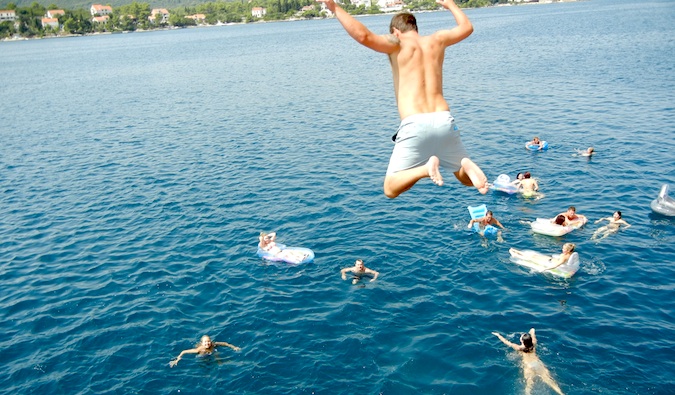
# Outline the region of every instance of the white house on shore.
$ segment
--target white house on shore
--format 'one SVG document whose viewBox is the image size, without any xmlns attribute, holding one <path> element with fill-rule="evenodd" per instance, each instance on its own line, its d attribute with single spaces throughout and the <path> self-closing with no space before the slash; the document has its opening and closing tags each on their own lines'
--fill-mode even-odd
<svg viewBox="0 0 675 395">
<path fill-rule="evenodd" d="M 151 14 L 148 18 L 152 23 L 166 24 L 169 20 L 170 14 L 168 10 L 163 8 L 161 9 L 152 9 Z"/>
<path fill-rule="evenodd" d="M 377 4 L 382 12 L 398 12 L 402 11 L 405 5 L 402 0 L 379 0 Z"/>
<path fill-rule="evenodd" d="M 0 22 L 11 21 L 15 21 L 16 19 L 16 14 L 15 10 L 0 10 Z"/>
<path fill-rule="evenodd" d="M 263 18 L 266 14 L 266 8 L 260 7 L 253 7 L 251 13 L 252 11 L 252 16 L 256 18 Z"/>
<path fill-rule="evenodd" d="M 90 12 L 92 16 L 106 16 L 112 14 L 113 11 L 111 6 L 106 6 L 98 4 L 93 4 L 90 9 Z"/>
<path fill-rule="evenodd" d="M 205 22 L 206 16 L 205 14 L 194 14 L 192 15 L 186 15 L 185 18 L 194 20 L 197 24 L 200 24 Z"/>
<path fill-rule="evenodd" d="M 95 23 L 104 23 L 108 22 L 109 18 L 111 18 L 107 15 L 103 15 L 105 16 L 97 16 L 92 18 L 92 22 Z"/>
<path fill-rule="evenodd" d="M 63 10 L 48 10 L 46 14 L 46 17 L 49 18 L 57 18 L 62 15 L 65 15 L 65 11 Z"/>
<path fill-rule="evenodd" d="M 41 23 L 43 28 L 49 27 L 57 29 L 59 28 L 59 22 L 57 18 L 50 18 L 46 17 L 41 19 Z"/>
</svg>

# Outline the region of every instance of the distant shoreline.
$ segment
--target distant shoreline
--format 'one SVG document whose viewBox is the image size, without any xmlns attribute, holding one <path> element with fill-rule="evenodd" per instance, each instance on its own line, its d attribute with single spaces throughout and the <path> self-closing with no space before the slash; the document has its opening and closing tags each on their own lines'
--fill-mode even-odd
<svg viewBox="0 0 675 395">
<path fill-rule="evenodd" d="M 177 27 L 167 27 L 154 29 L 126 31 L 106 32 L 99 32 L 80 34 L 68 34 L 46 35 L 42 37 L 19 37 L 21 36 L 0 39 L 0 42 L 15 42 L 33 40 L 68 38 L 119 34 L 142 33 L 161 31 L 217 27 L 239 25 L 245 25 L 267 23 L 290 22 L 313 20 L 334 19 L 334 17 L 330 17 L 314 18 L 294 18 L 279 20 L 267 21 L 243 22 L 221 23 L 204 25 Z M 497 4 L 485 7 L 478 7 L 464 8 L 467 9 L 492 8 L 498 8 L 516 6 L 537 5 L 586 1 L 584 0 L 547 0 L 535 2 L 525 2 L 501 4 Z M 396 14 L 393 12 L 384 12 L 386 13 L 373 14 L 355 15 L 355 17 L 366 17 L 379 15 Z M 436 10 L 412 11 L 413 14 L 417 13 L 438 12 L 443 10 Z"/>
</svg>

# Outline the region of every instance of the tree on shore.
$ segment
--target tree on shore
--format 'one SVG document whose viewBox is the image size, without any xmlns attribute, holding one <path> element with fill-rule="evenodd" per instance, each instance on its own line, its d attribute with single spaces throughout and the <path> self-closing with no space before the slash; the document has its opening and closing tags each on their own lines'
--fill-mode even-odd
<svg viewBox="0 0 675 395">
<path fill-rule="evenodd" d="M 218 1 L 178 7 L 169 11 L 169 19 L 167 23 L 153 23 L 150 19 L 152 9 L 150 3 L 134 1 L 131 3 L 115 7 L 107 22 L 93 22 L 89 9 L 64 10 L 64 14 L 57 16 L 62 29 L 43 28 L 41 22 L 47 10 L 61 9 L 57 4 L 51 3 L 45 8 L 35 1 L 28 7 L 17 7 L 15 3 L 7 3 L 6 9 L 15 10 L 17 18 L 16 24 L 11 21 L 0 23 L 0 38 L 7 38 L 17 34 L 27 38 L 61 34 L 85 34 L 95 32 L 111 32 L 149 30 L 167 25 L 176 27 L 195 26 L 197 22 L 187 16 L 204 13 L 204 23 L 212 25 L 219 23 L 248 23 L 260 20 L 252 16 L 252 7 L 263 7 L 268 11 L 262 20 L 273 21 L 300 17 L 307 18 L 325 17 L 318 7 L 308 10 L 302 11 L 303 7 L 317 4 L 315 0 L 282 0 Z M 364 4 L 356 6 L 347 0 L 343 7 L 346 11 L 354 15 L 377 14 L 382 12 L 376 2 L 367 8 Z M 408 0 L 406 9 L 413 11 L 440 9 L 435 0 Z M 456 2 L 461 6 L 479 7 L 509 1 L 507 0 L 467 0 Z"/>
</svg>

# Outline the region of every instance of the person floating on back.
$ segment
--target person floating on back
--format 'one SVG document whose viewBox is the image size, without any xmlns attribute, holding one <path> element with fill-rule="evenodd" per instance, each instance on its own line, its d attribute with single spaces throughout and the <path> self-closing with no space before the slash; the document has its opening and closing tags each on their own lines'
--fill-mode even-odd
<svg viewBox="0 0 675 395">
<path fill-rule="evenodd" d="M 612 234 L 617 233 L 622 224 L 624 229 L 630 227 L 631 225 L 622 219 L 621 211 L 614 212 L 612 217 L 601 218 L 595 221 L 596 224 L 604 220 L 609 222 L 606 226 L 602 226 L 595 231 L 590 240 L 602 239 Z"/>
<path fill-rule="evenodd" d="M 212 342 L 208 335 L 203 335 L 199 343 L 193 349 L 183 350 L 176 359 L 170 361 L 170 367 L 174 367 L 181 359 L 184 354 L 195 354 L 206 355 L 210 354 L 214 351 L 217 346 L 225 346 L 229 347 L 235 351 L 240 351 L 241 349 L 226 342 Z"/>
<path fill-rule="evenodd" d="M 392 199 L 411 188 L 417 181 L 428 177 L 438 186 L 444 185 L 440 167 L 451 170 L 462 184 L 476 187 L 483 195 L 490 189 L 485 174 L 469 157 L 442 91 L 442 69 L 446 48 L 463 40 L 474 31 L 470 21 L 453 0 L 435 0 L 452 13 L 457 24 L 454 28 L 440 30 L 428 36 L 420 36 L 414 15 L 406 12 L 395 14 L 390 23 L 390 35 L 376 35 L 345 11 L 332 0 L 316 0 L 326 5 L 353 39 L 372 50 L 388 55 L 393 72 L 394 86 L 401 123 L 393 139 L 395 143 L 384 181 L 384 194 Z"/>
<path fill-rule="evenodd" d="M 491 333 L 496 336 L 506 345 L 519 352 L 522 357 L 522 362 L 523 372 L 526 382 L 525 394 L 531 394 L 534 382 L 534 378 L 538 376 L 558 394 L 563 395 L 562 391 L 558 385 L 554 380 L 546 367 L 536 354 L 535 348 L 537 341 L 534 328 L 531 328 L 529 332 L 520 336 L 520 344 L 515 344 L 506 339 L 500 334 L 496 332 Z"/>
</svg>

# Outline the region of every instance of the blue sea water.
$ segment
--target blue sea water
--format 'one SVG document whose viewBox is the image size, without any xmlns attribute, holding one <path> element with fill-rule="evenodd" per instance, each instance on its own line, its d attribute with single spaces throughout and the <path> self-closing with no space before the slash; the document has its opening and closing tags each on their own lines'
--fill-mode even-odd
<svg viewBox="0 0 675 395">
<path fill-rule="evenodd" d="M 675 187 L 675 3 L 669 0 L 593 1 L 466 10 L 476 29 L 471 37 L 446 51 L 444 89 L 468 150 L 490 178 L 530 170 L 546 197 L 535 201 L 491 192 L 484 196 L 456 182 L 448 172 L 444 188 L 424 180 L 394 201 L 382 194 L 382 183 L 398 121 L 387 59 L 353 42 L 334 19 L 0 43 L 0 83 L 3 99 L 0 121 L 0 392 L 45 394 L 216 393 L 257 394 L 517 394 L 525 391 L 517 357 L 490 333 L 501 332 L 513 341 L 532 326 L 537 329 L 540 356 L 566 394 L 675 394 L 675 285 L 675 219 L 652 214 L 648 205 L 665 182 Z M 576 242 L 583 266 L 572 280 L 552 279 L 510 263 L 509 247 L 555 253 L 566 242 Z M 304 266 L 271 265 L 256 257 L 257 235 L 262 230 L 277 230 L 281 243 L 313 249 L 316 261 Z M 585 227 L 559 239 L 532 234 L 526 222 L 563 212 L 571 204 L 591 219 Z M 468 206 L 485 203 L 506 227 L 503 244 L 468 232 Z M 224 348 L 208 357 L 185 356 L 174 369 L 167 363 L 204 335 L 242 347 L 240 353 Z M 608 216 L 620 209 L 632 227 L 597 242 L 590 240 L 599 218 Z M 358 258 L 381 274 L 375 282 L 353 285 L 338 273 Z M 453 25 L 449 12 L 418 14 L 421 34 Z M 552 145 L 546 153 L 527 152 L 522 145 L 536 134 Z M 386 33 L 390 15 L 362 18 L 374 32 Z M 591 160 L 573 154 L 590 145 L 597 149 Z M 534 394 L 553 393 L 537 381 Z"/>
</svg>

